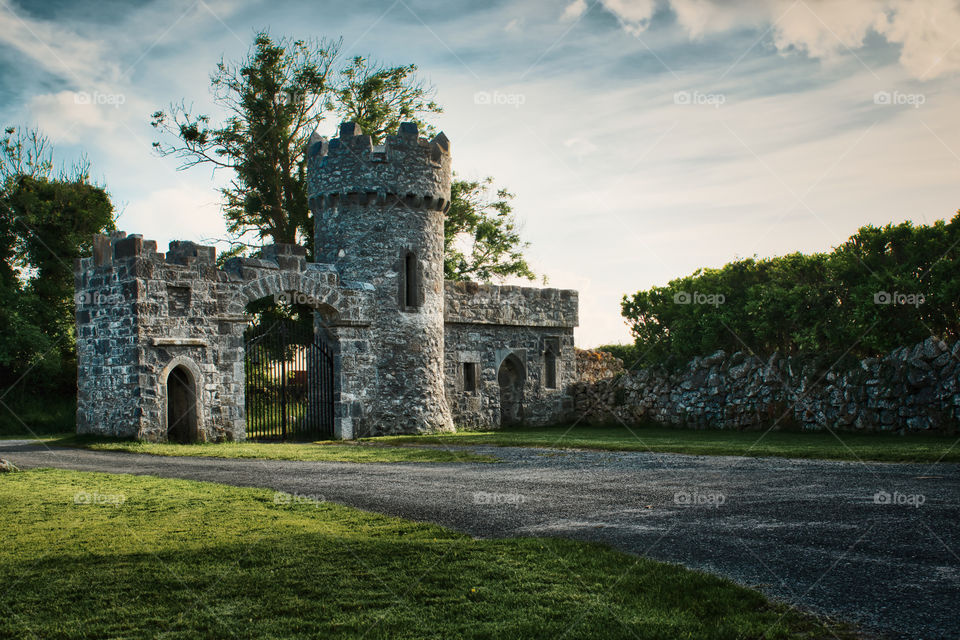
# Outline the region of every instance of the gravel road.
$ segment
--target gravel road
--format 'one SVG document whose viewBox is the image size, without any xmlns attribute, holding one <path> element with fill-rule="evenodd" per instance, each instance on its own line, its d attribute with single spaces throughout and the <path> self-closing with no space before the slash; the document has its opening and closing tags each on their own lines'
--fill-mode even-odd
<svg viewBox="0 0 960 640">
<path fill-rule="evenodd" d="M 465 463 L 364 464 L 165 457 L 44 447 L 27 441 L 0 441 L 0 454 L 22 468 L 43 467 L 175 477 L 323 496 L 326 500 L 392 515 L 438 523 L 478 537 L 559 536 L 607 543 L 621 550 L 719 574 L 801 607 L 862 625 L 865 630 L 910 639 L 960 638 L 960 465 L 855 463 L 764 458 L 707 457 L 672 454 L 620 453 L 514 448 L 466 447 L 460 449 L 495 455 L 503 461 L 495 464 Z"/>
</svg>

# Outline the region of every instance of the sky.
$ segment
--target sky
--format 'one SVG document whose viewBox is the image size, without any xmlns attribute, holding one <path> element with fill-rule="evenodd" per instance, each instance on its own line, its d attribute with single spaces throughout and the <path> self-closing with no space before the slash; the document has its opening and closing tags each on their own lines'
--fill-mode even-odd
<svg viewBox="0 0 960 640">
<path fill-rule="evenodd" d="M 203 168 L 177 171 L 178 161 L 154 154 L 150 113 L 185 99 L 194 112 L 221 116 L 209 93 L 209 76 L 219 59 L 241 60 L 259 29 L 294 38 L 342 38 L 343 56 L 370 55 L 390 65 L 415 63 L 445 110 L 434 122 L 450 138 L 455 172 L 466 179 L 490 176 L 513 193 L 532 265 L 552 286 L 580 290 L 579 346 L 632 341 L 619 311 L 622 296 L 740 258 L 831 250 L 863 225 L 950 219 L 960 207 L 960 0 L 583 0 L 484 2 L 399 0 L 338 2 L 244 1 L 0 0 L 0 123 L 39 127 L 54 140 L 57 158 L 69 164 L 85 153 L 95 178 L 106 185 L 119 212 L 118 228 L 158 241 L 162 251 L 169 239 L 202 241 L 226 236 L 216 189 L 230 176 Z M 332 135 L 338 123 L 328 120 L 320 134 Z"/>
</svg>

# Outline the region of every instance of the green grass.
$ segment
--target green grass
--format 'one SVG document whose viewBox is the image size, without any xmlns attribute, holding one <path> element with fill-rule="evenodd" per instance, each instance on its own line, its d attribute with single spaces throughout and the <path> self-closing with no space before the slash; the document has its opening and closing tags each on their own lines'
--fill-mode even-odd
<svg viewBox="0 0 960 640">
<path fill-rule="evenodd" d="M 819 433 L 799 432 L 771 432 L 747 431 L 691 430 L 649 426 L 633 428 L 577 426 L 578 427 L 520 428 L 486 432 L 465 432 L 428 436 L 392 436 L 363 439 L 377 444 L 410 445 L 427 444 L 517 446 L 597 449 L 604 450 L 665 452 L 704 455 L 762 456 L 898 462 L 960 462 L 960 446 L 957 437 L 916 434 L 901 436 L 882 434 Z"/>
<path fill-rule="evenodd" d="M 404 448 L 382 445 L 381 446 L 338 441 L 327 441 L 312 443 L 274 443 L 244 442 L 192 444 L 152 443 L 127 440 L 116 440 L 86 436 L 67 435 L 46 440 L 49 445 L 77 447 L 98 451 L 113 451 L 168 456 L 211 457 L 228 458 L 250 458 L 276 460 L 373 463 L 416 462 L 495 462 L 498 458 L 462 451 L 450 451 L 432 448 Z"/>
<path fill-rule="evenodd" d="M 273 491 L 149 477 L 38 470 L 0 475 L 0 637 L 78 638 L 560 638 L 834 638 L 823 624 L 721 578 L 616 552 L 601 546 L 556 539 L 475 540 L 437 526 L 378 515 L 323 502 L 277 500 Z M 835 628 L 841 639 L 851 635 Z"/>
</svg>

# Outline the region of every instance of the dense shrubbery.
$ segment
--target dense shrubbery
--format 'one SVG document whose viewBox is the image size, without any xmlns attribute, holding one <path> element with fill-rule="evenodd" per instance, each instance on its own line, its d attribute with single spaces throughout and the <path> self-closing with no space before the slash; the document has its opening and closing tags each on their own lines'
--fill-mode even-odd
<svg viewBox="0 0 960 640">
<path fill-rule="evenodd" d="M 719 269 L 705 269 L 624 298 L 621 307 L 636 339 L 637 356 L 646 364 L 676 365 L 719 350 L 753 352 L 762 356 L 777 351 L 783 354 L 815 353 L 822 356 L 876 356 L 903 345 L 919 342 L 931 335 L 947 338 L 960 336 L 960 212 L 948 223 L 942 220 L 930 225 L 914 226 L 911 222 L 881 227 L 866 226 L 830 253 L 794 254 L 762 260 L 746 259 L 732 262 Z"/>
<path fill-rule="evenodd" d="M 90 253 L 93 233 L 114 229 L 113 208 L 108 193 L 90 180 L 86 165 L 81 163 L 70 170 L 55 171 L 48 141 L 38 132 L 21 132 L 9 127 L 0 141 L 0 404 L 0 434 L 23 429 L 24 423 L 35 419 L 45 405 L 49 410 L 47 416 L 54 429 L 71 422 L 76 390 L 76 353 L 74 319 L 74 259 Z"/>
</svg>

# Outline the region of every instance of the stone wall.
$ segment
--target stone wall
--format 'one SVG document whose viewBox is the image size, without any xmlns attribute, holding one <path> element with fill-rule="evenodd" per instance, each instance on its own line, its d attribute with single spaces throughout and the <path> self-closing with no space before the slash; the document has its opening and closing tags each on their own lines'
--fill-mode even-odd
<svg viewBox="0 0 960 640">
<path fill-rule="evenodd" d="M 625 368 L 622 360 L 607 352 L 594 350 L 576 349 L 576 363 L 577 381 L 590 383 L 615 377 L 625 372 Z"/>
<path fill-rule="evenodd" d="M 555 327 L 575 327 L 578 323 L 578 293 L 573 290 L 512 286 L 487 285 L 471 282 L 458 282 L 446 281 L 444 285 L 445 299 L 444 313 L 446 322 L 480 324 Z"/>
<path fill-rule="evenodd" d="M 673 374 L 649 369 L 604 379 L 582 380 L 574 386 L 575 414 L 587 422 L 637 424 L 650 422 L 690 427 L 739 429 L 776 424 L 783 428 L 908 432 L 931 431 L 954 432 L 960 424 L 960 341 L 951 345 L 932 337 L 920 344 L 899 349 L 882 358 L 869 358 L 856 365 L 838 370 L 800 358 L 785 358 L 776 354 L 764 360 L 739 352 L 729 355 L 721 351 L 710 356 L 692 360 L 685 369 Z"/>
<path fill-rule="evenodd" d="M 456 425 L 462 428 L 495 428 L 503 425 L 499 374 L 506 360 L 512 357 L 523 365 L 521 422 L 533 426 L 555 424 L 568 418 L 573 408 L 569 388 L 577 379 L 573 332 L 578 320 L 577 291 L 532 288 L 446 281 L 445 289 L 446 394 Z M 474 391 L 465 390 L 464 364 L 474 364 L 477 368 L 477 385 Z M 555 375 L 553 388 L 547 384 L 548 351 L 552 352 Z"/>
</svg>

